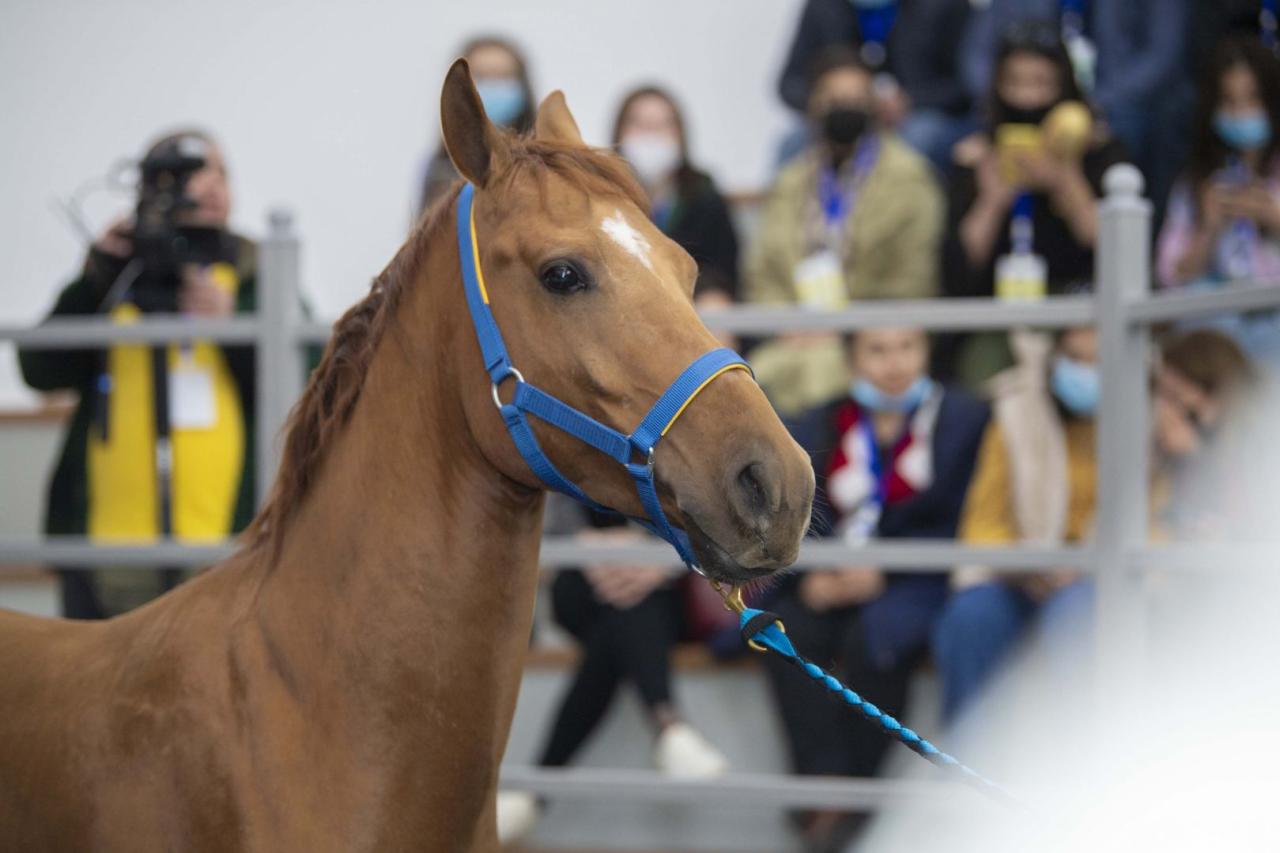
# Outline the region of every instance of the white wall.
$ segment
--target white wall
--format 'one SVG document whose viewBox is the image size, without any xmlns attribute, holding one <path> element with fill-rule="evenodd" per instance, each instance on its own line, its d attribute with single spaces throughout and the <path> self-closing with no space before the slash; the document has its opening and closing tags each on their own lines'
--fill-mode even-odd
<svg viewBox="0 0 1280 853">
<path fill-rule="evenodd" d="M 730 190 L 757 189 L 765 182 L 774 146 L 789 121 L 775 94 L 776 77 L 799 12 L 800 0 L 545 0 L 334 2 L 290 0 L 131 0 L 3 0 L 0 4 L 0 230 L 5 269 L 0 279 L 0 324 L 36 322 L 80 263 L 83 244 L 52 204 L 123 157 L 134 156 L 157 131 L 191 121 L 212 128 L 223 140 L 231 163 L 236 226 L 250 235 L 262 233 L 268 208 L 282 204 L 295 210 L 304 243 L 304 285 L 319 316 L 332 317 L 361 294 L 404 237 L 423 158 L 437 137 L 438 89 L 445 69 L 466 37 L 481 31 L 509 34 L 527 50 L 538 93 L 562 87 L 589 142 L 605 143 L 618 96 L 637 81 L 667 83 L 685 102 L 695 156 Z M 21 386 L 6 344 L 0 348 L 0 408 L 32 399 Z M 126 196 L 96 195 L 87 206 L 95 229 L 129 206 Z"/>
</svg>

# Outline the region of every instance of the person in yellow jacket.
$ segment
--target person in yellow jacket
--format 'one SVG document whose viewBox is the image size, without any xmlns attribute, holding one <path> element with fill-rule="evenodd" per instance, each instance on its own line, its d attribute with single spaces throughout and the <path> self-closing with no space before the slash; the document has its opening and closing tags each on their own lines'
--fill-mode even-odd
<svg viewBox="0 0 1280 853">
<path fill-rule="evenodd" d="M 1099 394 L 1096 332 L 1090 327 L 1067 329 L 1053 339 L 1039 333 L 1015 332 L 1010 339 L 1018 364 L 992 379 L 993 417 L 985 433 L 960 522 L 959 539 L 966 544 L 983 545 L 1081 543 L 1093 535 L 1097 481 L 1095 417 Z M 1076 569 L 1002 575 L 981 567 L 961 567 L 952 576 L 956 590 L 935 626 L 932 651 L 942 680 L 944 719 L 953 723 L 987 683 L 1034 621 L 1052 646 L 1086 624 L 1092 606 L 1093 585 Z M 1152 376 L 1152 521 L 1156 533 L 1180 504 L 1171 487 L 1190 458 L 1201 454 L 1253 373 L 1245 356 L 1229 338 L 1215 331 L 1201 330 L 1165 341 L 1164 357 Z"/>
<path fill-rule="evenodd" d="M 85 535 L 104 542 L 151 542 L 162 534 L 162 501 L 155 450 L 157 433 L 152 345 L 119 343 L 104 350 L 23 350 L 18 354 L 26 383 L 41 391 L 72 389 L 80 395 L 50 486 L 45 528 L 50 535 Z M 165 347 L 172 467 L 167 522 L 175 539 L 190 541 L 218 541 L 245 526 L 253 512 L 253 452 L 254 358 L 252 348 L 189 339 Z M 256 251 L 252 242 L 226 231 L 231 201 L 223 153 L 212 138 L 200 131 L 184 131 L 159 139 L 148 152 L 192 142 L 203 154 L 204 164 L 190 176 L 184 191 L 192 205 L 180 214 L 180 224 L 211 229 L 226 248 L 224 261 L 185 265 L 176 284 L 176 309 L 187 316 L 214 318 L 255 310 Z M 60 292 L 51 317 L 104 314 L 118 323 L 135 322 L 140 315 L 141 289 L 116 292 L 124 269 L 135 255 L 132 220 L 115 223 L 91 248 L 80 276 Z M 97 572 L 69 570 L 60 572 L 64 615 L 75 618 L 103 618 L 137 606 L 178 581 L 178 571 L 114 570 Z"/>
<path fill-rule="evenodd" d="M 929 164 L 891 133 L 876 129 L 872 119 L 873 76 L 850 48 L 836 47 L 820 56 L 813 70 L 807 117 L 814 125 L 816 142 L 782 169 L 769 193 L 747 262 L 745 298 L 752 303 L 799 305 L 821 311 L 841 308 L 856 300 L 924 298 L 938 294 L 938 255 L 944 203 Z M 792 415 L 839 396 L 851 381 L 837 335 L 798 333 L 782 336 L 755 349 L 751 357 L 756 376 L 778 409 Z"/>
</svg>

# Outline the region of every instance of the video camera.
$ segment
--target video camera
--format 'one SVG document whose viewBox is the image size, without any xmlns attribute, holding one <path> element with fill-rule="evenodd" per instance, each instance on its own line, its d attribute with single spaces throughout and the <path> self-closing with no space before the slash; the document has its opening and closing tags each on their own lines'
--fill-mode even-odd
<svg viewBox="0 0 1280 853">
<path fill-rule="evenodd" d="M 165 139 L 152 148 L 139 164 L 140 182 L 134 231 L 134 258 L 141 262 L 141 269 L 130 291 L 130 300 L 144 312 L 176 312 L 182 267 L 188 264 L 208 265 L 220 261 L 235 261 L 235 244 L 230 234 L 221 228 L 184 222 L 184 213 L 195 208 L 197 203 L 187 195 L 188 181 L 207 163 L 209 143 L 197 135 L 183 134 Z"/>
</svg>

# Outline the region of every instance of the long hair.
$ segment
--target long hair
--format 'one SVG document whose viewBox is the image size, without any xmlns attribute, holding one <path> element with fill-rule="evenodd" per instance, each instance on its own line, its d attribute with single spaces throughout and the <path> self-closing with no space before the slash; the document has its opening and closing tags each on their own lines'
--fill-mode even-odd
<svg viewBox="0 0 1280 853">
<path fill-rule="evenodd" d="M 1016 54 L 1030 54 L 1049 61 L 1054 67 L 1059 81 L 1058 102 L 1073 100 L 1082 102 L 1086 100 L 1078 84 L 1070 58 L 1057 26 L 1048 21 L 1028 20 L 1014 23 L 1001 33 L 997 48 L 987 95 L 986 112 L 989 121 L 993 122 L 997 114 L 999 81 L 1005 65 Z"/>
<path fill-rule="evenodd" d="M 675 173 L 675 184 L 678 195 L 685 199 L 691 197 L 704 183 L 705 175 L 691 164 L 689 156 L 689 146 L 687 126 L 681 108 L 673 95 L 663 87 L 653 84 L 647 84 L 632 89 L 623 98 L 616 113 L 613 125 L 611 140 L 612 147 L 617 150 L 620 146 L 623 129 L 629 113 L 636 102 L 647 97 L 655 97 L 664 101 L 672 112 L 676 126 L 680 155 L 680 162 Z"/>
<path fill-rule="evenodd" d="M 1198 105 L 1192 131 L 1192 144 L 1187 173 L 1194 197 L 1198 197 L 1199 191 L 1214 174 L 1227 165 L 1231 151 L 1214 130 L 1214 118 L 1221 101 L 1222 80 L 1230 70 L 1243 66 L 1253 77 L 1273 130 L 1272 138 L 1263 150 L 1262 164 L 1269 164 L 1280 150 L 1280 61 L 1257 38 L 1229 37 L 1219 44 L 1206 72 L 1201 79 Z"/>
</svg>

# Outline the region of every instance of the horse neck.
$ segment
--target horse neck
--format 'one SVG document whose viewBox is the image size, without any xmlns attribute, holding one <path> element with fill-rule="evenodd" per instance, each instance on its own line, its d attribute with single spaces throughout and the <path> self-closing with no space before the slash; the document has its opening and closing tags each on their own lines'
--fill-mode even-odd
<svg viewBox="0 0 1280 853">
<path fill-rule="evenodd" d="M 350 419 L 333 440 L 309 493 L 285 529 L 279 559 L 266 573 L 259 601 L 265 618 L 260 619 L 285 667 L 296 667 L 296 681 L 332 687 L 336 694 L 412 709 L 413 724 L 428 726 L 465 719 L 479 734 L 491 730 L 496 739 L 472 739 L 500 758 L 530 630 L 543 496 L 511 482 L 488 462 L 475 441 L 462 405 L 462 382 L 486 382 L 467 314 L 451 228 L 438 228 L 380 341 Z M 341 683 L 354 673 L 364 684 Z M 436 737 L 415 739 L 440 747 Z"/>
</svg>

